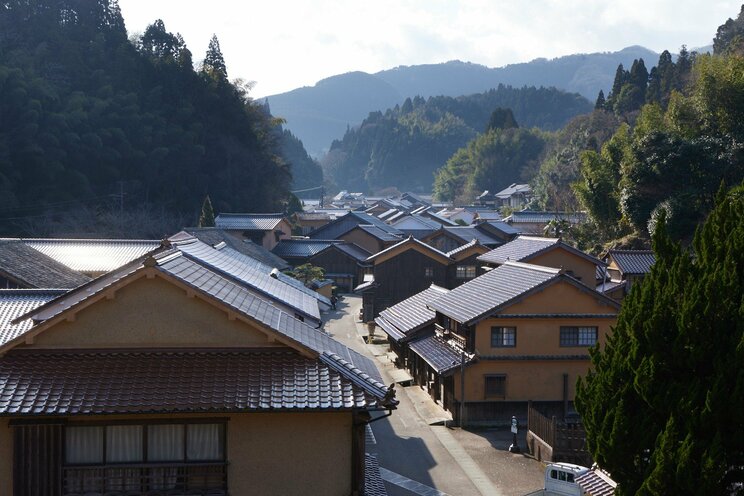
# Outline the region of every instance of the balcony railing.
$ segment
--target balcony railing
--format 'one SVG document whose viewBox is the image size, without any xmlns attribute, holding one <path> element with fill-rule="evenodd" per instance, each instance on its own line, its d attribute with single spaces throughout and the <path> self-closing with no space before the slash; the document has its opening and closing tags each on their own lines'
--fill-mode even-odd
<svg viewBox="0 0 744 496">
<path fill-rule="evenodd" d="M 125 464 L 64 467 L 63 472 L 63 496 L 90 496 L 94 495 L 107 496 L 200 496 L 227 496 L 227 465 L 224 461 L 215 463 L 163 464 Z"/>
</svg>

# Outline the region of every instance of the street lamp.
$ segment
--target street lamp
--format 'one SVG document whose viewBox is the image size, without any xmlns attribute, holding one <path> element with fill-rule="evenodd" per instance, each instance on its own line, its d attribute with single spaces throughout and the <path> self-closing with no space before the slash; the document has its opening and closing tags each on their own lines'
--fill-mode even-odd
<svg viewBox="0 0 744 496">
<path fill-rule="evenodd" d="M 512 443 L 509 448 L 509 452 L 515 453 L 519 453 L 521 451 L 518 445 L 517 439 L 518 427 L 518 422 L 515 416 L 512 416 L 511 423 L 511 430 L 513 437 Z"/>
</svg>

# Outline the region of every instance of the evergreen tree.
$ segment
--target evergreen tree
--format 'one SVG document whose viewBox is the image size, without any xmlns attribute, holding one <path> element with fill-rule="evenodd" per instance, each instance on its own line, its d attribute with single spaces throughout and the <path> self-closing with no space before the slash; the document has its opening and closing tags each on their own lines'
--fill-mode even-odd
<svg viewBox="0 0 744 496">
<path fill-rule="evenodd" d="M 213 35 L 209 43 L 208 47 L 202 68 L 202 73 L 215 82 L 226 82 L 228 79 L 227 70 L 223 55 L 221 51 L 219 41 L 216 35 Z"/>
<path fill-rule="evenodd" d="M 598 96 L 595 103 L 595 110 L 603 110 L 605 107 L 606 102 L 605 99 L 604 93 L 602 89 L 600 89 Z"/>
<path fill-rule="evenodd" d="M 727 495 L 740 493 L 744 477 L 744 429 L 741 421 L 744 404 L 744 300 L 744 186 L 727 193 L 719 192 L 716 208 L 696 234 L 691 252 L 672 242 L 666 232 L 665 217 L 661 214 L 653 240 L 656 263 L 644 281 L 635 286 L 624 302 L 617 324 L 604 349 L 591 350 L 593 369 L 577 386 L 577 406 L 586 427 L 588 446 L 595 460 L 619 482 L 617 495 Z"/>
<path fill-rule="evenodd" d="M 492 112 L 487 126 L 486 131 L 498 129 L 506 129 L 517 128 L 519 127 L 512 113 L 511 109 L 498 107 Z"/>
<path fill-rule="evenodd" d="M 215 216 L 211 201 L 209 195 L 207 195 L 204 200 L 202 206 L 200 216 L 198 222 L 198 227 L 215 227 Z"/>
</svg>

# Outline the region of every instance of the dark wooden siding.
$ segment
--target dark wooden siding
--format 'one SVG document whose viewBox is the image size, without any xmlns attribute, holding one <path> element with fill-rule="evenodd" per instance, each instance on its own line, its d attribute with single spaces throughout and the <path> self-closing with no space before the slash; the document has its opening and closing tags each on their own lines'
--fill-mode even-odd
<svg viewBox="0 0 744 496">
<path fill-rule="evenodd" d="M 360 274 L 361 270 L 356 260 L 345 253 L 333 247 L 308 259 L 308 262 L 318 267 L 323 268 L 326 274 L 348 274 L 352 276 L 351 288 L 338 288 L 344 291 L 351 291 L 354 287 L 360 283 Z"/>
<path fill-rule="evenodd" d="M 374 276 L 377 286 L 374 307 L 374 315 L 378 315 L 380 311 L 426 289 L 433 283 L 442 287 L 446 286 L 447 266 L 439 261 L 429 257 L 413 249 L 409 249 L 388 260 L 374 266 Z M 425 273 L 427 267 L 431 268 L 434 274 L 428 278 Z"/>
<path fill-rule="evenodd" d="M 452 289 L 472 279 L 457 279 L 457 266 L 474 266 L 476 269 L 476 277 L 481 275 L 485 272 L 482 268 L 483 263 L 478 261 L 477 258 L 481 254 L 476 253 L 447 267 L 447 288 Z"/>
</svg>

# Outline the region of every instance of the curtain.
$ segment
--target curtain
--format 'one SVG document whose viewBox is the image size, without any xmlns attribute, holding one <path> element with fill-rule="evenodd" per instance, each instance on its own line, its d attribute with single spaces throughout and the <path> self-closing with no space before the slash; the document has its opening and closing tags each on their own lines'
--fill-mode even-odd
<svg viewBox="0 0 744 496">
<path fill-rule="evenodd" d="M 138 425 L 116 425 L 106 427 L 106 459 L 108 463 L 139 462 L 143 460 L 143 435 L 142 426 Z"/>
<path fill-rule="evenodd" d="M 188 431 L 187 440 L 187 459 L 192 460 L 201 461 L 222 460 L 223 456 L 222 435 L 224 424 L 189 424 L 187 427 Z"/>
<path fill-rule="evenodd" d="M 65 461 L 69 464 L 94 464 L 103 462 L 103 427 L 68 427 L 65 431 Z"/>
<path fill-rule="evenodd" d="M 180 461 L 184 460 L 184 424 L 177 424 L 175 425 L 152 425 L 148 426 L 148 461 Z"/>
</svg>

